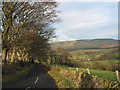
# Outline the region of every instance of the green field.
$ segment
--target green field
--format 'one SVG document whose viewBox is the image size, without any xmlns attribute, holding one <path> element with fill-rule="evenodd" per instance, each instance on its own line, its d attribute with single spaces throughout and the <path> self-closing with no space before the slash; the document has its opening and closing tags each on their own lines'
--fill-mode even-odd
<svg viewBox="0 0 120 90">
<path fill-rule="evenodd" d="M 120 64 L 120 61 L 118 60 L 113 60 L 111 61 L 84 61 L 84 64 L 90 64 L 88 65 L 95 63 L 93 62 L 98 62 L 98 63 L 106 65 L 104 64 Z"/>
<path fill-rule="evenodd" d="M 90 69 L 90 73 L 93 75 L 98 76 L 104 78 L 106 78 L 110 80 L 116 81 L 117 79 L 116 80 L 116 76 L 115 72 L 110 71 L 96 70 Z M 83 72 L 87 72 L 87 69 L 79 68 L 79 71 Z"/>
</svg>

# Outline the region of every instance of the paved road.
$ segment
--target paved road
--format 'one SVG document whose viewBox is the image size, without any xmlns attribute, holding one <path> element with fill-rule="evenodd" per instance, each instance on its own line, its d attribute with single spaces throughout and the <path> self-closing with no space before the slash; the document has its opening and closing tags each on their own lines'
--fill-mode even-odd
<svg viewBox="0 0 120 90">
<path fill-rule="evenodd" d="M 57 88 L 57 86 L 54 79 L 47 73 L 47 70 L 46 72 L 40 64 L 35 64 L 35 65 L 34 69 L 29 73 L 31 74 L 29 74 L 21 80 L 18 82 L 11 84 L 12 85 L 3 86 L 3 88 L 24 88 L 24 90 L 29 90 L 31 88 Z"/>
</svg>

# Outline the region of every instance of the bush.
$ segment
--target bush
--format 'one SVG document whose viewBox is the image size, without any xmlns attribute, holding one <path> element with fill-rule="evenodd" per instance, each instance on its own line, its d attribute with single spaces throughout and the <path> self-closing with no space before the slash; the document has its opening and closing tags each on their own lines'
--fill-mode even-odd
<svg viewBox="0 0 120 90">
<path fill-rule="evenodd" d="M 112 65 L 105 65 L 105 70 L 109 70 L 112 71 Z"/>
<path fill-rule="evenodd" d="M 93 62 L 93 64 L 89 67 L 93 69 L 105 70 L 105 65 L 101 64 L 97 62 Z"/>
<path fill-rule="evenodd" d="M 73 67 L 86 67 L 86 64 L 85 66 L 84 62 L 73 61 L 72 63 Z"/>
<path fill-rule="evenodd" d="M 113 64 L 115 65 L 111 65 L 112 69 L 112 71 L 114 71 L 118 70 L 120 73 L 120 64 Z"/>
</svg>

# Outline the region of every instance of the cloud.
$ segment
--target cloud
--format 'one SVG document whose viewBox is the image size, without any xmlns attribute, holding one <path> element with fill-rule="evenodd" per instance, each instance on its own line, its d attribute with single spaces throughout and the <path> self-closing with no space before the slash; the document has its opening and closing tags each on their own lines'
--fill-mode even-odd
<svg viewBox="0 0 120 90">
<path fill-rule="evenodd" d="M 114 12 L 109 10 L 111 9 L 103 5 L 102 6 L 104 7 L 98 6 L 93 8 L 92 6 L 92 8 L 88 6 L 90 8 L 84 9 L 84 7 L 79 9 L 74 9 L 70 10 L 70 9 L 66 7 L 67 9 L 62 12 L 59 16 L 62 18 L 63 22 L 59 25 L 57 30 L 56 31 L 57 35 L 59 35 L 59 39 L 57 40 L 72 40 L 84 38 L 92 38 L 108 36 L 109 38 L 109 36 L 113 36 L 117 35 L 117 27 L 116 29 L 117 25 L 117 15 L 112 16 L 113 13 L 114 15 Z M 115 14 L 116 12 L 118 10 L 115 10 Z"/>
<path fill-rule="evenodd" d="M 74 0 L 74 2 L 119 2 L 119 0 Z M 58 2 L 73 2 L 73 0 L 55 0 Z"/>
<path fill-rule="evenodd" d="M 68 35 L 61 33 L 60 33 L 56 35 L 57 37 L 53 39 L 54 42 L 61 41 L 67 41 L 76 40 L 73 38 L 68 36 Z"/>
</svg>

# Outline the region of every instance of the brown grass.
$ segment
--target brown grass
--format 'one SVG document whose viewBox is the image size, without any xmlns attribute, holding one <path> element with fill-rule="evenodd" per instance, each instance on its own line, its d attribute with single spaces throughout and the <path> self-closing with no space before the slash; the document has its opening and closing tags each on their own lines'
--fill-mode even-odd
<svg viewBox="0 0 120 90">
<path fill-rule="evenodd" d="M 22 78 L 27 74 L 29 73 L 29 72 L 33 67 L 33 65 L 29 66 L 31 67 L 26 66 L 22 67 L 20 65 L 16 64 L 9 64 L 7 65 L 3 65 L 2 68 L 2 81 L 3 85 L 5 85 L 16 81 Z"/>
</svg>

